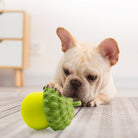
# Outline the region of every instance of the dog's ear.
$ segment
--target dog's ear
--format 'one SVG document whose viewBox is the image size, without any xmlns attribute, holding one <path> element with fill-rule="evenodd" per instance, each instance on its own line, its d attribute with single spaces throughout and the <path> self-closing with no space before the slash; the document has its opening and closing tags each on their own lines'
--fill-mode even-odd
<svg viewBox="0 0 138 138">
<path fill-rule="evenodd" d="M 119 55 L 119 50 L 117 42 L 113 39 L 112 38 L 108 38 L 104 40 L 99 44 L 98 49 L 100 53 L 105 59 L 109 60 L 111 66 L 112 66 L 117 63 Z"/>
<path fill-rule="evenodd" d="M 58 27 L 56 31 L 57 34 L 61 41 L 62 45 L 62 51 L 65 52 L 69 49 L 75 47 L 76 45 L 76 41 L 74 37 L 65 29 L 61 27 Z"/>
</svg>

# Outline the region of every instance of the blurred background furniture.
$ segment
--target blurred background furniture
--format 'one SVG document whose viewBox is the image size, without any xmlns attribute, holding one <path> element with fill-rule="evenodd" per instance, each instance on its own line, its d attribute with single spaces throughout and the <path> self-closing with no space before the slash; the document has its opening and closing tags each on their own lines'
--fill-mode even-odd
<svg viewBox="0 0 138 138">
<path fill-rule="evenodd" d="M 3 68 L 14 69 L 15 84 L 17 87 L 24 86 L 24 69 L 29 67 L 29 61 L 30 37 L 30 16 L 24 11 L 0 11 L 0 68 Z"/>
</svg>

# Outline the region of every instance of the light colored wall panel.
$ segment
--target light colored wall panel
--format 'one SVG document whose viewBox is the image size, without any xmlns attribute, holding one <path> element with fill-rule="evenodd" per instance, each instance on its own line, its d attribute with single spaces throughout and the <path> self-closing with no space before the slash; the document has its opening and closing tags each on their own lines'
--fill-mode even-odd
<svg viewBox="0 0 138 138">
<path fill-rule="evenodd" d="M 24 17 L 23 13 L 19 12 L 21 13 L 12 12 L 14 13 L 10 12 L 4 12 L 0 14 L 0 38 L 22 38 L 23 36 L 23 15 Z"/>
<path fill-rule="evenodd" d="M 23 57 L 22 55 L 23 45 L 22 41 L 17 41 L 11 40 L 13 41 L 9 41 L 3 40 L 5 41 L 1 41 L 0 44 L 0 66 L 5 66 L 9 67 L 12 66 L 16 66 L 21 67 L 22 65 L 22 57 Z"/>
</svg>

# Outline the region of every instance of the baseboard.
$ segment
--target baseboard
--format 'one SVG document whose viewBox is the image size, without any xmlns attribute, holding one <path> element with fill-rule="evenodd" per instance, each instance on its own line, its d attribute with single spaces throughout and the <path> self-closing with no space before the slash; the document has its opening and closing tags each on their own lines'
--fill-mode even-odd
<svg viewBox="0 0 138 138">
<path fill-rule="evenodd" d="M 36 86 L 41 87 L 48 83 L 49 82 L 53 80 L 54 76 L 54 74 L 48 73 L 44 74 L 32 73 L 31 74 L 27 72 L 25 72 L 25 86 Z M 122 76 L 114 75 L 113 78 L 115 85 L 118 88 L 138 88 L 138 76 Z M 0 75 L 0 86 L 14 86 L 14 76 L 12 72 L 7 73 L 1 74 Z"/>
<path fill-rule="evenodd" d="M 136 76 L 119 76 L 115 75 L 117 76 L 113 76 L 113 80 L 116 88 L 138 88 L 138 77 Z M 54 76 L 54 74 L 52 75 L 44 74 L 46 75 L 37 75 L 39 76 L 35 75 L 29 76 L 27 77 L 26 75 L 26 85 L 29 86 L 37 86 L 44 85 L 48 82 L 52 81 Z"/>
<path fill-rule="evenodd" d="M 113 76 L 113 79 L 116 87 L 119 88 L 138 88 L 138 76 L 119 76 L 115 75 L 117 76 Z"/>
<path fill-rule="evenodd" d="M 54 75 L 55 74 L 51 75 L 53 74 L 49 75 L 51 74 L 34 74 L 36 75 L 32 74 L 28 75 L 26 73 L 25 78 L 26 76 L 25 82 L 26 86 L 43 86 L 47 84 L 49 82 L 53 81 Z"/>
<path fill-rule="evenodd" d="M 38 73 L 34 73 L 24 72 L 25 87 L 26 86 L 35 86 L 40 87 L 38 86 L 42 87 L 49 82 L 53 80 L 54 74 L 53 75 L 49 73 L 43 74 Z M 10 71 L 2 71 L 5 73 L 0 73 L 0 87 L 4 87 L 2 86 L 6 87 L 4 86 L 10 87 L 14 86 L 14 73 L 11 69 Z"/>
</svg>

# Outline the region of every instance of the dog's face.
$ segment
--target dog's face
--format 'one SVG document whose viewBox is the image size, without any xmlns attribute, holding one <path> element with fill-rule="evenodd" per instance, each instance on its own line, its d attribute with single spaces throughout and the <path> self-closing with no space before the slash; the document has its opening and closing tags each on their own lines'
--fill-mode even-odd
<svg viewBox="0 0 138 138">
<path fill-rule="evenodd" d="M 60 76 L 62 81 L 63 90 L 63 94 L 68 97 L 73 97 L 75 101 L 76 100 L 80 100 L 84 103 L 86 103 L 94 98 L 97 94 L 99 90 L 100 89 L 106 85 L 107 85 L 106 82 L 108 82 L 111 76 L 111 72 L 110 70 L 112 65 L 114 65 L 118 60 L 118 54 L 119 52 L 116 41 L 112 39 L 107 39 L 102 42 L 97 46 L 96 46 L 89 44 L 84 44 L 78 43 L 68 31 L 62 28 L 57 28 L 57 33 L 62 43 L 62 50 L 65 52 L 61 60 L 59 68 L 60 72 Z"/>
</svg>

